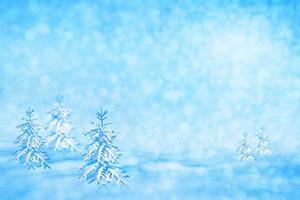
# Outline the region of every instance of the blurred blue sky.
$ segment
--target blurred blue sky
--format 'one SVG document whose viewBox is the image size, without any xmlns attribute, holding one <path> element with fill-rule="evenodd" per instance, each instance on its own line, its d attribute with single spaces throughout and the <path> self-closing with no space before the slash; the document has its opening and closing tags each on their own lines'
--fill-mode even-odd
<svg viewBox="0 0 300 200">
<path fill-rule="evenodd" d="M 2 146 L 10 146 L 13 139 L 19 134 L 15 128 L 28 106 L 35 109 L 42 125 L 45 121 L 45 112 L 51 108 L 57 94 L 63 94 L 65 98 L 65 105 L 73 110 L 72 121 L 76 127 L 73 134 L 80 139 L 82 131 L 91 126 L 90 122 L 95 120 L 95 112 L 102 106 L 110 111 L 110 118 L 116 128 L 122 132 L 118 141 L 123 151 L 130 153 L 137 152 L 148 152 L 156 154 L 174 154 L 181 158 L 199 159 L 221 157 L 225 152 L 235 154 L 237 143 L 245 132 L 253 137 L 263 125 L 269 138 L 275 154 L 293 154 L 299 152 L 300 108 L 300 61 L 299 57 L 300 17 L 300 1 L 262 1 L 194 1 L 190 0 L 180 1 L 108 1 L 0 1 L 0 137 Z"/>
</svg>

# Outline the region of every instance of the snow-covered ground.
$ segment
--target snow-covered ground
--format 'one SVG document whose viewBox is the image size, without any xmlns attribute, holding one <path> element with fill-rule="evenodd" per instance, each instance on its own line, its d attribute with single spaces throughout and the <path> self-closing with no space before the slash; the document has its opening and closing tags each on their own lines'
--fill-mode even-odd
<svg viewBox="0 0 300 200">
<path fill-rule="evenodd" d="M 236 161 L 209 161 L 205 162 L 193 161 L 180 161 L 156 160 L 128 162 L 125 168 L 130 176 L 127 180 L 128 187 L 115 185 L 99 186 L 95 184 L 88 184 L 79 178 L 78 170 L 83 164 L 79 155 L 75 153 L 56 153 L 52 155 L 52 170 L 27 170 L 13 160 L 12 151 L 1 151 L 0 156 L 1 175 L 0 184 L 0 193 L 1 199 L 58 199 L 60 200 L 79 199 L 185 199 L 296 199 L 300 194 L 300 163 L 291 161 L 293 159 L 274 157 L 268 159 L 258 160 L 254 162 L 243 163 Z M 146 157 L 154 158 L 150 155 L 144 154 L 141 160 Z M 138 156 L 134 160 L 139 160 Z"/>
</svg>

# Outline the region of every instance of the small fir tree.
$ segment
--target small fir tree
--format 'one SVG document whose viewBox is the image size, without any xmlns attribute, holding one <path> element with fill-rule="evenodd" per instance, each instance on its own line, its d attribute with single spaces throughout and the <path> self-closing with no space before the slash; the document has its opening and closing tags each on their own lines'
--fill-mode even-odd
<svg viewBox="0 0 300 200">
<path fill-rule="evenodd" d="M 34 110 L 33 110 L 29 108 L 26 112 L 26 117 L 22 119 L 24 122 L 16 127 L 21 131 L 21 135 L 16 138 L 15 143 L 19 145 L 19 149 L 15 152 L 16 158 L 16 159 L 19 163 L 23 164 L 29 169 L 33 169 L 43 167 L 41 168 L 47 169 L 45 168 L 50 168 L 48 161 L 48 159 L 46 153 L 41 150 L 43 143 L 42 138 L 38 135 L 39 133 L 40 127 L 35 123 L 36 119 L 33 118 L 33 116 Z"/>
<path fill-rule="evenodd" d="M 259 133 L 258 133 L 256 137 L 257 137 L 257 144 L 256 149 L 255 151 L 258 156 L 262 156 L 271 155 L 272 153 L 271 149 L 270 148 L 270 144 L 267 136 L 264 135 L 264 131 L 263 128 L 261 128 Z"/>
<path fill-rule="evenodd" d="M 106 123 L 105 121 L 107 118 L 107 111 L 103 112 L 101 108 L 101 111 L 96 113 L 99 123 L 92 123 L 96 126 L 95 128 L 85 132 L 84 135 L 89 137 L 90 141 L 86 148 L 86 152 L 83 156 L 85 161 L 87 162 L 81 170 L 81 174 L 80 178 L 82 178 L 90 183 L 94 182 L 104 185 L 114 181 L 118 184 L 126 184 L 123 179 L 126 177 L 128 177 L 119 165 L 119 158 L 122 156 L 117 146 L 114 145 L 114 141 L 116 138 L 116 132 L 111 130 L 107 126 L 111 123 Z"/>
<path fill-rule="evenodd" d="M 250 145 L 247 139 L 247 135 L 244 135 L 242 140 L 239 142 L 240 144 L 239 148 L 238 146 L 239 160 L 242 161 L 250 161 L 255 160 L 254 156 L 253 155 L 253 150 Z"/>
<path fill-rule="evenodd" d="M 62 97 L 57 97 L 57 100 L 53 107 L 48 113 L 51 119 L 48 122 L 46 126 L 46 131 L 50 133 L 46 140 L 46 146 L 55 150 L 66 150 L 64 149 L 71 150 L 79 150 L 75 141 L 73 137 L 71 137 L 71 133 L 73 129 L 73 127 L 69 120 L 70 114 L 71 114 L 71 110 L 63 107 L 62 104 Z"/>
</svg>

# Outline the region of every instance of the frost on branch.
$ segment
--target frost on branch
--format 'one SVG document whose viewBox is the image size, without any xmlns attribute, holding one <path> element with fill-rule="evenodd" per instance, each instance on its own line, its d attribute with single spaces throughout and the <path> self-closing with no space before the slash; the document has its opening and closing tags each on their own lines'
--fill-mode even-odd
<svg viewBox="0 0 300 200">
<path fill-rule="evenodd" d="M 26 112 L 26 117 L 22 119 L 25 121 L 21 124 L 16 127 L 21 130 L 21 135 L 16 138 L 15 143 L 20 145 L 19 146 L 19 147 L 15 154 L 16 156 L 16 160 L 20 163 L 25 165 L 28 169 L 32 169 L 39 168 L 41 167 L 45 169 L 50 167 L 48 163 L 48 159 L 45 153 L 40 149 L 43 144 L 41 137 L 38 134 L 40 129 L 36 123 L 35 125 L 35 119 L 33 118 L 33 114 L 34 110 L 30 109 L 29 108 Z"/>
<path fill-rule="evenodd" d="M 263 130 L 262 128 L 257 136 L 257 139 L 256 154 L 259 156 L 271 155 L 272 153 L 272 151 L 270 149 L 270 144 L 268 138 L 269 137 L 264 136 L 263 131 Z"/>
<path fill-rule="evenodd" d="M 104 123 L 107 118 L 107 111 L 103 112 L 101 108 L 101 111 L 96 113 L 99 123 L 95 123 L 95 128 L 88 131 L 83 134 L 89 137 L 90 143 L 86 147 L 86 152 L 83 156 L 86 162 L 85 166 L 81 170 L 81 174 L 80 178 L 82 178 L 90 183 L 95 182 L 99 184 L 105 185 L 106 183 L 115 182 L 118 184 L 126 184 L 123 179 L 124 178 L 128 177 L 119 165 L 119 158 L 122 156 L 117 146 L 113 144 L 116 137 L 116 132 L 111 130 L 107 126 L 111 123 Z"/>
<path fill-rule="evenodd" d="M 50 133 L 46 140 L 46 146 L 54 149 L 55 150 L 61 150 L 68 149 L 72 151 L 73 150 L 78 150 L 77 145 L 75 141 L 71 135 L 73 128 L 72 124 L 68 121 L 69 116 L 70 118 L 71 110 L 63 107 L 61 98 L 57 98 L 57 102 L 56 103 L 55 102 L 53 108 L 47 113 L 50 117 L 50 119 L 46 126 L 46 130 Z"/>
<path fill-rule="evenodd" d="M 242 140 L 239 142 L 240 144 L 239 148 L 238 146 L 239 160 L 242 161 L 250 161 L 255 160 L 254 156 L 253 155 L 253 150 L 250 145 L 247 139 L 247 137 L 248 136 L 244 135 Z"/>
</svg>

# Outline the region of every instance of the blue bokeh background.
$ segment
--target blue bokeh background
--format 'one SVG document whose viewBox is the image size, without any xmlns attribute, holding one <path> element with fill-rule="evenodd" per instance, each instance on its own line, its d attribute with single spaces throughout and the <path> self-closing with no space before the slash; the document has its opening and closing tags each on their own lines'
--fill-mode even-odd
<svg viewBox="0 0 300 200">
<path fill-rule="evenodd" d="M 19 185 L 15 191 L 12 187 L 6 194 L 8 199 L 16 198 L 36 199 L 50 192 L 57 199 L 69 199 L 54 185 L 59 179 L 44 184 L 55 188 L 49 191 L 43 188 L 39 193 L 33 185 L 50 178 L 41 172 L 30 172 L 31 178 L 27 187 L 23 187 L 14 170 L 20 170 L 23 175 L 28 173 L 12 162 L 9 152 L 15 148 L 12 142 L 19 133 L 15 127 L 20 121 L 28 106 L 34 108 L 41 124 L 45 123 L 47 113 L 58 94 L 64 94 L 64 104 L 73 110 L 72 121 L 75 126 L 73 135 L 84 144 L 83 131 L 91 127 L 90 122 L 95 121 L 95 112 L 102 107 L 108 109 L 113 127 L 121 132 L 117 143 L 125 153 L 124 165 L 130 165 L 132 186 L 131 193 L 125 190 L 100 193 L 103 198 L 126 198 L 123 194 L 129 194 L 128 199 L 143 197 L 150 199 L 277 199 L 299 199 L 296 189 L 300 184 L 299 158 L 300 102 L 300 2 L 295 0 L 225 1 L 159 1 L 117 1 L 103 0 L 97 1 L 14 1 L 2 0 L 0 4 L 0 144 L 3 153 L 1 165 L 5 174 L 1 172 L 0 195 L 5 194 L 5 184 Z M 229 165 L 237 159 L 236 153 L 237 143 L 246 132 L 252 139 L 262 126 L 265 130 L 265 134 L 269 137 L 274 155 L 272 159 L 256 166 Z M 70 199 L 82 199 L 89 193 L 88 199 L 98 195 L 97 187 L 90 186 L 88 190 L 76 191 L 69 188 Z M 60 163 L 60 168 L 71 170 L 73 162 L 80 167 L 76 159 L 70 163 Z M 161 181 L 164 193 L 155 186 L 157 175 Z M 247 183 L 263 187 L 252 190 L 246 187 Z M 68 176 L 67 183 L 74 184 L 73 179 Z M 219 181 L 221 185 L 217 188 L 212 184 Z M 247 171 L 240 175 L 239 167 Z M 12 167 L 11 175 L 4 171 Z M 199 169 L 199 162 L 207 166 Z M 148 188 L 141 188 L 142 184 L 148 184 Z M 58 171 L 63 181 L 64 173 Z M 234 182 L 240 179 L 245 184 Z M 231 185 L 225 191 L 224 185 Z M 80 187 L 85 184 L 78 181 Z"/>
</svg>

